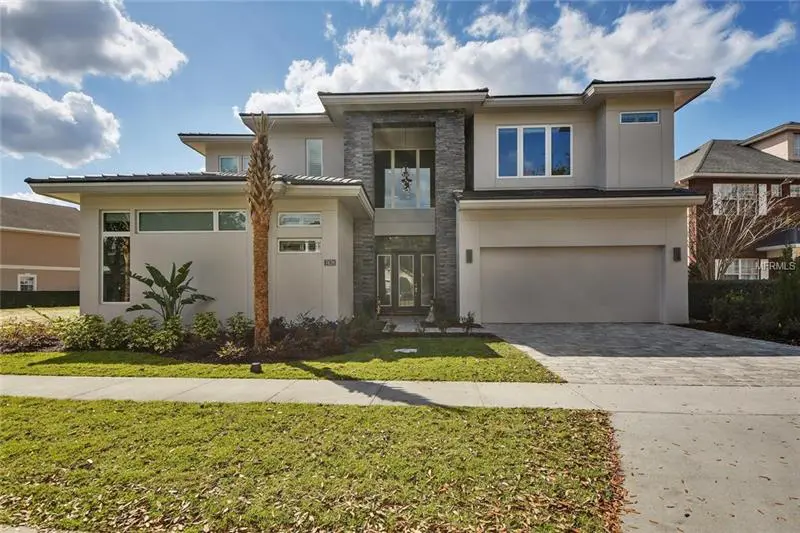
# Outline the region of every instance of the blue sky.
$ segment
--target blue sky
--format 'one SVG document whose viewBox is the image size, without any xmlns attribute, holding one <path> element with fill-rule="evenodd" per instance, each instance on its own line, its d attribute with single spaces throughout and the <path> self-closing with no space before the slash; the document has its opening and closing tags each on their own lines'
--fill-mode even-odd
<svg viewBox="0 0 800 533">
<path fill-rule="evenodd" d="M 3 7 L 2 105 L 2 195 L 28 192 L 24 177 L 71 174 L 200 170 L 203 158 L 179 142 L 177 132 L 245 132 L 233 109 L 256 111 L 316 110 L 316 90 L 357 90 L 470 88 L 488 86 L 492 93 L 575 91 L 593 77 L 607 79 L 715 75 L 720 79 L 715 90 L 677 113 L 676 151 L 679 156 L 710 138 L 742 138 L 789 120 L 800 120 L 797 89 L 800 78 L 800 2 L 705 3 L 698 0 L 683 0 L 677 4 L 602 2 L 459 2 L 451 3 L 363 1 L 319 2 L 194 1 L 148 2 L 110 0 L 96 4 L 37 2 Z M 53 30 L 65 16 L 75 17 L 75 29 Z"/>
</svg>

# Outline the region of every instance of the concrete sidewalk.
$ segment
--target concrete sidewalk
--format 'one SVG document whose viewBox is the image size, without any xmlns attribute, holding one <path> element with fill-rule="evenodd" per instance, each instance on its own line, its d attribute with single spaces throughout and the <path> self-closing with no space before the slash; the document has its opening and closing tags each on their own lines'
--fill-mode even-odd
<svg viewBox="0 0 800 533">
<path fill-rule="evenodd" d="M 103 399 L 147 401 L 162 400 L 190 402 L 282 402 L 367 405 L 428 405 L 454 407 L 533 407 L 583 409 L 599 409 L 616 413 L 800 415 L 800 387 L 717 387 L 630 385 L 518 383 L 464 382 L 284 380 L 254 379 L 149 378 L 30 376 L 2 375 L 0 379 L 0 395 L 84 400 Z"/>
</svg>

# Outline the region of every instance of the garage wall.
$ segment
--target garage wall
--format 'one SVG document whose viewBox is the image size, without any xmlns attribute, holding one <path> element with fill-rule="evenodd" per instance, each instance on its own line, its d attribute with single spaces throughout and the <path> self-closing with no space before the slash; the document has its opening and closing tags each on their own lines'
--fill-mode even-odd
<svg viewBox="0 0 800 533">
<path fill-rule="evenodd" d="M 276 200 L 271 230 L 270 259 L 270 303 L 272 316 L 294 317 L 299 313 L 308 311 L 315 316 L 323 315 L 332 319 L 339 318 L 339 204 L 336 199 Z M 187 311 L 187 317 L 198 311 L 213 310 L 223 319 L 241 310 L 252 317 L 252 238 L 250 230 L 242 232 L 218 232 L 136 233 L 131 231 L 131 267 L 134 272 L 145 272 L 144 263 L 151 263 L 163 271 L 175 263 L 193 261 L 191 275 L 195 278 L 193 284 L 201 292 L 217 298 L 214 302 L 197 304 Z M 122 315 L 135 316 L 124 312 L 130 303 L 100 303 L 101 280 L 100 275 L 100 213 L 104 210 L 130 210 L 133 217 L 136 210 L 227 209 L 247 209 L 245 197 L 238 195 L 162 197 L 136 196 L 84 196 L 81 200 L 81 312 L 101 314 L 108 318 Z M 277 228 L 278 212 L 318 211 L 322 216 L 322 227 L 296 228 Z M 281 238 L 313 238 L 322 240 L 321 252 L 314 254 L 279 254 L 277 242 Z M 131 303 L 141 303 L 143 285 L 131 279 Z M 337 259 L 337 267 L 323 267 L 323 259 Z"/>
<path fill-rule="evenodd" d="M 660 322 L 678 323 L 688 321 L 688 301 L 686 255 L 686 210 L 682 208 L 618 208 L 612 209 L 573 208 L 567 209 L 491 210 L 469 210 L 459 212 L 459 307 L 461 316 L 473 310 L 481 321 L 481 252 L 488 248 L 529 247 L 567 247 L 660 246 L 660 260 L 662 267 L 660 294 Z M 672 259 L 672 247 L 681 248 L 682 260 L 677 262 Z M 465 262 L 467 248 L 472 250 L 473 261 L 470 265 Z"/>
</svg>

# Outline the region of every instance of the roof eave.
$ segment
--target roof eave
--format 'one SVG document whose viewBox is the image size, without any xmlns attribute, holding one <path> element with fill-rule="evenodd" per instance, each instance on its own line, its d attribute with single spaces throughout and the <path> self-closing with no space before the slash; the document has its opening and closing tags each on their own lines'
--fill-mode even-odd
<svg viewBox="0 0 800 533">
<path fill-rule="evenodd" d="M 742 146 L 749 146 L 755 143 L 783 133 L 787 131 L 794 132 L 800 132 L 800 123 L 793 122 L 789 122 L 759 133 L 744 140 L 739 143 Z"/>
<path fill-rule="evenodd" d="M 686 207 L 703 204 L 706 199 L 705 195 L 677 195 L 665 197 L 633 197 L 589 198 L 554 198 L 508 199 L 456 199 L 459 210 L 514 209 L 590 208 L 647 207 Z"/>
</svg>

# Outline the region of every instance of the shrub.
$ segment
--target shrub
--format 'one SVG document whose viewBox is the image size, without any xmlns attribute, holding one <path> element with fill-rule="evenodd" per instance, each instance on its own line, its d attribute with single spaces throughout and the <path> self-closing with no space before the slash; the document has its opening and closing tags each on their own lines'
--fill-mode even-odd
<svg viewBox="0 0 800 533">
<path fill-rule="evenodd" d="M 0 328 L 0 353 L 9 353 L 29 351 L 33 351 L 51 347 L 59 344 L 59 339 L 53 330 L 52 325 L 48 322 L 28 320 L 29 321 L 14 321 L 3 324 Z"/>
<path fill-rule="evenodd" d="M 270 335 L 272 342 L 278 342 L 285 338 L 289 332 L 291 327 L 291 323 L 286 318 L 281 316 L 282 317 L 275 317 L 271 320 L 269 325 Z"/>
<path fill-rule="evenodd" d="M 202 340 L 213 341 L 217 339 L 219 335 L 221 324 L 214 312 L 209 311 L 209 312 L 198 313 L 194 316 L 192 326 L 192 333 Z"/>
<path fill-rule="evenodd" d="M 189 285 L 193 279 L 189 275 L 192 261 L 184 263 L 179 269 L 173 262 L 169 278 L 167 277 L 151 264 L 145 263 L 145 267 L 152 277 L 149 278 L 140 274 L 128 273 L 130 277 L 146 285 L 148 289 L 142 292 L 145 299 L 152 301 L 158 306 L 158 310 L 147 303 L 136 304 L 130 307 L 125 311 L 135 311 L 146 310 L 156 312 L 165 321 L 174 317 L 180 317 L 184 307 L 201 301 L 214 301 L 213 297 L 197 293 L 197 289 Z"/>
<path fill-rule="evenodd" d="M 100 348 L 104 333 L 105 327 L 104 318 L 99 315 L 88 314 L 73 318 L 59 318 L 52 320 L 53 329 L 60 340 L 65 350 L 86 351 Z"/>
<path fill-rule="evenodd" d="M 184 338 L 184 332 L 183 325 L 179 317 L 174 317 L 166 319 L 159 329 L 155 333 L 152 338 L 152 350 L 159 354 L 163 354 L 173 352 L 179 348 L 183 344 Z"/>
<path fill-rule="evenodd" d="M 216 355 L 220 360 L 233 361 L 243 358 L 246 354 L 246 349 L 232 341 L 227 341 L 215 351 Z"/>
<path fill-rule="evenodd" d="M 115 317 L 105 325 L 100 342 L 100 348 L 104 350 L 119 350 L 126 349 L 128 345 L 129 326 L 125 320 L 121 317 Z"/>
<path fill-rule="evenodd" d="M 133 351 L 152 351 L 153 338 L 157 330 L 157 324 L 155 319 L 151 317 L 139 316 L 132 321 L 128 327 L 127 348 Z"/>
<path fill-rule="evenodd" d="M 476 325 L 475 318 L 475 314 L 473 311 L 469 311 L 466 316 L 461 317 L 460 324 L 463 329 L 465 334 L 470 334 L 472 330 Z"/>
<path fill-rule="evenodd" d="M 238 312 L 226 320 L 226 332 L 232 339 L 240 342 L 244 342 L 254 326 L 254 322 L 245 316 L 243 312 Z"/>
</svg>

